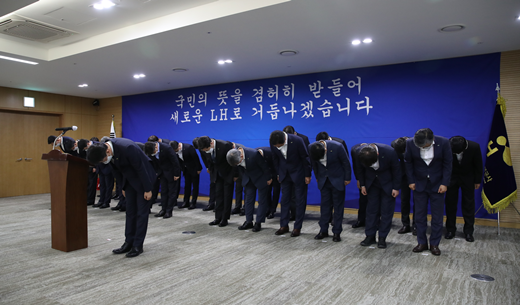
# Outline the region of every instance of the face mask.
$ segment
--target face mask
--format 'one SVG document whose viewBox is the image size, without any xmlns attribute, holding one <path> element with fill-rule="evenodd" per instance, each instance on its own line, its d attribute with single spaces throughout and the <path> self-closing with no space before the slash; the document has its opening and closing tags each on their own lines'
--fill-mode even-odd
<svg viewBox="0 0 520 305">
<path fill-rule="evenodd" d="M 107 155 L 107 160 L 102 163 L 107 164 L 111 161 L 112 158 L 112 155 L 108 156 Z"/>
<path fill-rule="evenodd" d="M 75 152 L 79 153 L 79 147 L 77 147 L 73 149 L 75 150 L 73 151 L 77 151 Z"/>
<path fill-rule="evenodd" d="M 205 152 L 209 154 L 213 153 L 213 150 L 215 149 L 211 148 L 207 151 Z"/>
<path fill-rule="evenodd" d="M 281 150 L 285 145 L 285 144 L 279 147 L 276 148 L 279 150 Z"/>
</svg>

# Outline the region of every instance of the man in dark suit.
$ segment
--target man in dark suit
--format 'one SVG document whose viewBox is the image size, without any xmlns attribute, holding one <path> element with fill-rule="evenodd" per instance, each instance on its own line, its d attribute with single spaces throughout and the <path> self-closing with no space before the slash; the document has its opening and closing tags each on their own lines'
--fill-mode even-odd
<svg viewBox="0 0 520 305">
<path fill-rule="evenodd" d="M 320 227 L 320 231 L 314 238 L 319 240 L 329 236 L 328 231 L 329 223 L 332 216 L 332 211 L 334 211 L 332 230 L 333 234 L 333 241 L 337 242 L 341 241 L 340 235 L 342 231 L 342 224 L 344 211 L 345 191 L 345 186 L 349 184 L 351 180 L 351 165 L 347 153 L 342 145 L 336 141 L 328 140 L 320 140 L 309 145 L 309 152 L 312 165 L 321 194 L 320 217 L 319 223 Z"/>
<path fill-rule="evenodd" d="M 410 225 L 411 197 L 411 191 L 408 186 L 409 184 L 405 173 L 406 171 L 404 158 L 404 154 L 406 147 L 406 141 L 409 137 L 400 137 L 393 141 L 392 141 L 391 145 L 397 153 L 399 159 L 402 175 L 401 188 L 400 192 L 401 206 L 401 220 L 403 226 L 399 229 L 398 234 L 404 234 L 409 232 L 413 232 L 413 235 L 416 235 L 415 216 L 415 212 L 413 212 L 412 225 Z"/>
<path fill-rule="evenodd" d="M 195 209 L 199 192 L 200 175 L 202 168 L 199 157 L 195 149 L 192 145 L 185 143 L 178 143 L 176 140 L 169 143 L 176 153 L 178 157 L 182 172 L 183 172 L 185 186 L 184 187 L 184 198 L 182 208 Z M 191 204 L 190 201 L 190 197 L 192 197 Z"/>
<path fill-rule="evenodd" d="M 241 184 L 244 188 L 246 193 L 244 205 L 246 220 L 242 225 L 237 228 L 240 230 L 252 229 L 253 233 L 261 230 L 261 223 L 265 221 L 268 199 L 268 187 L 272 181 L 271 173 L 261 151 L 243 146 L 239 146 L 236 148 L 229 150 L 226 157 L 229 164 L 234 167 L 237 167 L 242 176 Z M 257 189 L 258 191 L 258 208 L 257 213 L 256 222 L 253 226 L 253 216 Z"/>
<path fill-rule="evenodd" d="M 389 145 L 377 143 L 372 143 L 362 147 L 358 155 L 359 163 L 360 167 L 358 168 L 359 178 L 362 193 L 367 196 L 368 201 L 366 213 L 366 224 L 365 231 L 366 237 L 361 243 L 362 246 L 368 246 L 376 242 L 375 234 L 379 230 L 378 248 L 386 249 L 386 238 L 390 231 L 395 207 L 395 198 L 398 196 L 401 185 L 401 170 L 396 152 Z"/>
<path fill-rule="evenodd" d="M 48 137 L 48 144 L 52 144 L 55 143 L 56 147 L 58 147 L 65 153 L 66 153 L 70 154 L 74 156 L 78 156 L 78 153 L 74 150 L 76 143 L 76 142 L 73 138 L 66 136 L 57 137 L 52 135 Z"/>
<path fill-rule="evenodd" d="M 272 154 L 271 147 L 260 147 L 256 150 L 260 151 L 269 168 L 271 174 L 272 182 L 268 187 L 268 201 L 267 206 L 268 206 L 267 210 L 267 214 L 266 218 L 270 219 L 274 218 L 279 202 L 280 197 L 281 187 L 280 183 L 277 178 L 277 173 L 274 167 Z"/>
<path fill-rule="evenodd" d="M 441 254 L 439 244 L 442 237 L 443 216 L 444 204 L 444 195 L 450 182 L 452 167 L 452 153 L 448 139 L 440 136 L 434 136 L 433 131 L 428 128 L 424 128 L 417 131 L 412 139 L 408 139 L 406 145 L 405 158 L 406 172 L 410 189 L 413 190 L 418 245 L 413 250 L 413 252 L 421 252 L 428 249 L 428 241 L 426 233 L 427 223 L 428 203 L 430 204 L 431 214 L 431 232 L 429 244 L 429 248 L 432 254 L 437 256 Z"/>
<path fill-rule="evenodd" d="M 323 131 L 316 135 L 316 141 L 325 140 L 330 140 L 335 141 L 341 144 L 344 148 L 347 154 L 347 158 L 349 152 L 348 147 L 346 143 L 343 139 L 335 137 L 331 137 L 327 132 Z"/>
<path fill-rule="evenodd" d="M 178 192 L 177 194 L 178 186 L 178 181 L 180 177 L 180 165 L 176 154 L 171 146 L 167 144 L 156 142 L 146 142 L 144 148 L 144 152 L 156 165 L 154 166 L 158 177 L 160 177 L 161 185 L 161 210 L 155 217 L 171 218 L 173 209 L 177 202 Z"/>
<path fill-rule="evenodd" d="M 199 137 L 198 145 L 199 149 L 210 155 L 212 165 L 209 167 L 211 181 L 215 183 L 216 200 L 215 209 L 215 220 L 209 223 L 209 225 L 217 225 L 220 227 L 224 227 L 228 225 L 228 221 L 230 218 L 234 187 L 234 178 L 238 177 L 237 171 L 234 170 L 229 164 L 226 159 L 227 152 L 234 147 L 233 142 L 213 139 L 206 136 Z"/>
<path fill-rule="evenodd" d="M 358 157 L 361 147 L 367 145 L 367 143 L 362 143 L 354 145 L 351 149 L 351 156 L 352 166 L 354 173 L 354 175 L 357 181 L 357 186 L 359 194 L 359 198 L 358 205 L 359 203 L 358 212 L 357 222 L 353 224 L 352 227 L 353 228 L 365 227 L 366 215 L 367 204 L 368 200 L 366 195 L 361 192 L 361 187 L 359 179 L 360 176 L 358 170 L 360 167 Z"/>
<path fill-rule="evenodd" d="M 117 254 L 127 253 L 126 257 L 134 257 L 140 255 L 143 251 L 143 243 L 146 235 L 149 213 L 149 204 L 148 202 L 151 198 L 151 192 L 155 176 L 155 172 L 150 160 L 138 146 L 133 141 L 122 138 L 115 138 L 103 143 L 93 143 L 89 148 L 87 152 L 87 160 L 93 164 L 97 164 L 101 162 L 112 165 L 116 179 L 122 179 L 123 183 L 123 194 L 126 198 L 126 206 L 125 243 L 119 248 L 112 251 Z"/>
<path fill-rule="evenodd" d="M 114 176 L 112 168 L 109 164 L 98 163 L 96 166 L 96 170 L 99 176 L 99 188 L 100 192 L 99 199 L 98 203 L 94 204 L 93 207 L 102 209 L 110 207 L 111 197 L 112 197 L 112 193 L 114 186 Z"/>
<path fill-rule="evenodd" d="M 287 133 L 288 134 L 293 134 L 301 138 L 304 142 L 305 147 L 307 150 L 310 144 L 308 137 L 306 135 L 296 132 L 293 126 L 289 125 L 288 125 L 284 127 L 283 132 Z M 295 220 L 296 210 L 296 204 L 295 191 L 293 188 L 292 197 L 290 203 L 290 219 L 291 221 Z M 308 185 L 305 186 L 306 189 L 305 192 L 305 205 L 307 205 L 307 201 Z M 312 172 L 312 168 L 311 166 L 311 170 Z"/>
<path fill-rule="evenodd" d="M 273 155 L 273 163 L 278 175 L 278 179 L 281 184 L 282 189 L 281 210 L 280 229 L 276 231 L 275 235 L 280 235 L 289 232 L 289 213 L 290 203 L 293 192 L 295 193 L 296 208 L 294 228 L 290 237 L 296 237 L 300 235 L 306 208 L 306 201 L 307 187 L 311 180 L 311 167 L 306 146 L 301 138 L 295 135 L 276 130 L 271 133 L 269 141 Z"/>
<path fill-rule="evenodd" d="M 446 209 L 446 228 L 447 232 L 445 236 L 446 239 L 451 239 L 455 236 L 456 228 L 456 215 L 457 211 L 459 188 L 462 194 L 461 207 L 464 220 L 464 226 L 463 230 L 466 241 L 470 242 L 474 241 L 475 204 L 474 191 L 479 189 L 483 173 L 483 165 L 481 152 L 479 144 L 473 141 L 468 140 L 461 136 L 455 136 L 449 139 L 453 155 L 452 172 L 450 184 L 446 193 L 445 203 Z"/>
<path fill-rule="evenodd" d="M 199 137 L 195 137 L 192 142 L 192 144 L 194 148 L 199 150 L 200 155 L 208 174 L 210 174 L 210 168 L 212 165 L 212 161 L 210 155 L 204 152 L 198 148 L 198 143 Z M 215 183 L 210 181 L 212 180 L 210 178 L 209 200 L 208 205 L 202 209 L 204 210 L 202 211 L 209 211 L 214 210 L 215 206 Z"/>
</svg>

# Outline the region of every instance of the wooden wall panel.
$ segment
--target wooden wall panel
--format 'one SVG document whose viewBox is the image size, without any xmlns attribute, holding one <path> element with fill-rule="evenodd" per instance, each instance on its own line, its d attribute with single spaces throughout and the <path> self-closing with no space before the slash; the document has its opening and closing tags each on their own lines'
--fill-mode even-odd
<svg viewBox="0 0 520 305">
<path fill-rule="evenodd" d="M 114 125 L 117 137 L 123 137 L 122 130 L 122 97 L 114 97 L 116 98 L 101 99 L 99 108 L 97 112 L 97 135 L 100 140 L 102 136 L 110 136 L 110 132 L 112 120 L 112 115 L 114 115 Z"/>
<path fill-rule="evenodd" d="M 517 51 L 503 52 L 501 56 L 500 78 L 501 86 L 501 94 L 506 100 L 507 111 L 505 121 L 509 139 L 514 172 L 518 187 L 520 180 L 520 50 Z M 518 212 L 520 208 L 519 200 L 516 200 L 513 204 L 500 213 L 502 222 L 520 223 L 520 216 Z"/>
</svg>

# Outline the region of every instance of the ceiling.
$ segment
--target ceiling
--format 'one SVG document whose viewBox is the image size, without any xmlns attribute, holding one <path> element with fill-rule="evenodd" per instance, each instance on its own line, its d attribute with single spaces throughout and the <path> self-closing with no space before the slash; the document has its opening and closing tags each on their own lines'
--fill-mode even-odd
<svg viewBox="0 0 520 305">
<path fill-rule="evenodd" d="M 2 0 L 0 23 L 7 19 L 24 18 L 68 31 L 72 35 L 45 43 L 0 34 L 0 55 L 37 62 L 36 66 L 0 59 L 0 86 L 93 98 L 104 98 L 198 86 L 344 69 L 474 55 L 520 49 L 520 0 L 259 0 L 113 0 L 116 6 L 105 10 L 95 10 L 92 6 L 96 0 Z M 463 25 L 465 29 L 455 32 L 440 32 L 439 29 L 451 25 Z M 353 39 L 372 38 L 371 44 L 351 45 Z M 288 49 L 298 51 L 295 56 L 280 56 L 280 51 Z M 216 61 L 230 58 L 234 63 L 219 65 Z M 132 77 L 135 73 L 147 75 L 139 80 Z M 174 72 L 175 68 L 188 69 L 184 72 Z M 89 87 L 77 87 L 86 83 Z"/>
</svg>

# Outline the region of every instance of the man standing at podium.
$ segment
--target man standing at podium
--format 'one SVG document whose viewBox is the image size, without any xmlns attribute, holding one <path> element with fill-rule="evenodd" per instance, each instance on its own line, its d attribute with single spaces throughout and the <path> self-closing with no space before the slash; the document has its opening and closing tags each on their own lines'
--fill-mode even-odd
<svg viewBox="0 0 520 305">
<path fill-rule="evenodd" d="M 125 242 L 121 247 L 112 251 L 117 254 L 127 253 L 125 257 L 134 257 L 140 255 L 143 251 L 143 243 L 146 235 L 149 215 L 149 205 L 148 200 L 151 199 L 154 180 L 156 175 L 150 160 L 139 147 L 133 141 L 122 138 L 109 139 L 104 143 L 93 143 L 89 148 L 87 152 L 87 160 L 94 164 L 102 162 L 112 166 L 116 179 L 122 179 L 122 184 L 123 194 L 126 198 L 126 209 Z"/>
</svg>

